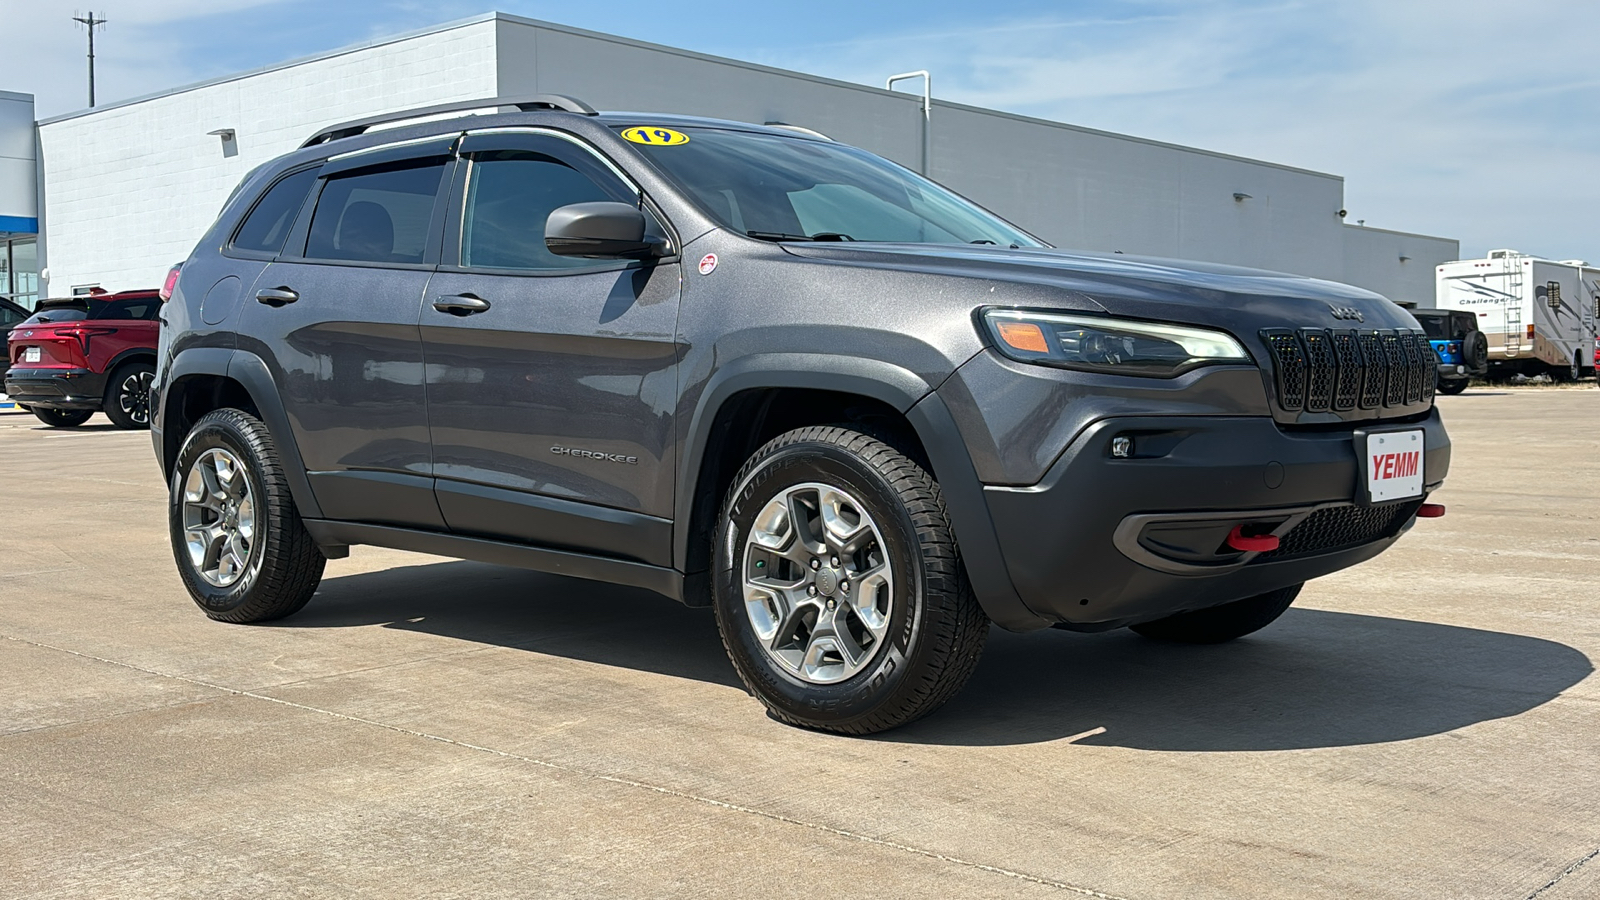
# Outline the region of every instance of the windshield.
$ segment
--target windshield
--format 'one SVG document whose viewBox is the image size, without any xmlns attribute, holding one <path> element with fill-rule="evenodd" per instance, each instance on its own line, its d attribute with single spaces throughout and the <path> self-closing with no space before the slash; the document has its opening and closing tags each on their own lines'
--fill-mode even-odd
<svg viewBox="0 0 1600 900">
<path fill-rule="evenodd" d="M 1043 243 L 944 188 L 878 156 L 848 146 L 816 140 L 710 128 L 684 128 L 688 140 L 660 143 L 632 140 L 639 151 L 696 200 L 720 224 L 739 233 L 766 240 L 880 241 L 922 243 L 971 243 L 1018 247 L 1042 247 Z M 636 129 L 654 134 L 675 132 L 651 128 Z"/>
</svg>

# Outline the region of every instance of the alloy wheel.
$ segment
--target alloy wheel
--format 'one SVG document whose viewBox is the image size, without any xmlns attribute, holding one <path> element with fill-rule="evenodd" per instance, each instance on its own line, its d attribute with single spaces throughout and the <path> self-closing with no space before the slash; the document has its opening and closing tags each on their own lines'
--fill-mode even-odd
<svg viewBox="0 0 1600 900">
<path fill-rule="evenodd" d="M 141 370 L 130 373 L 119 386 L 117 401 L 120 410 L 133 422 L 139 425 L 149 425 L 149 397 L 154 375 L 151 371 Z"/>
<path fill-rule="evenodd" d="M 230 587 L 244 575 L 250 563 L 258 526 L 258 513 L 243 464 L 228 449 L 213 447 L 196 459 L 186 477 L 182 501 L 182 522 L 188 556 L 196 572 L 211 585 L 222 588 Z"/>
<path fill-rule="evenodd" d="M 894 599 L 894 573 L 881 530 L 858 498 L 839 488 L 821 483 L 806 483 L 787 488 L 771 499 L 754 519 L 744 545 L 742 582 L 745 609 L 756 638 L 767 655 L 789 674 L 811 684 L 832 684 L 862 672 L 886 641 Z"/>
</svg>

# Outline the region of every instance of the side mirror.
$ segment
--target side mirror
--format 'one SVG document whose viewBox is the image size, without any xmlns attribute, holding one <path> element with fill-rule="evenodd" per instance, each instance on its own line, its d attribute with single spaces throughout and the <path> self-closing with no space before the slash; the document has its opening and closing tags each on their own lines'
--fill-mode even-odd
<svg viewBox="0 0 1600 900">
<path fill-rule="evenodd" d="M 662 244 L 646 237 L 646 218 L 639 209 L 624 203 L 607 201 L 572 204 L 554 210 L 548 217 L 545 232 L 545 243 L 551 253 L 562 256 L 590 258 L 643 258 L 661 255 Z"/>
</svg>

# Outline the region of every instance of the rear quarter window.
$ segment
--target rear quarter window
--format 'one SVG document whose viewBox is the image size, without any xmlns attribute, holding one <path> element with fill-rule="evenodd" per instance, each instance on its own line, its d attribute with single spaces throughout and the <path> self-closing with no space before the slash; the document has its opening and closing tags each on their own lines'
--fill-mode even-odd
<svg viewBox="0 0 1600 900">
<path fill-rule="evenodd" d="M 246 216 L 237 231 L 231 244 L 234 249 L 250 251 L 277 253 L 281 251 L 287 236 L 315 181 L 317 169 L 311 168 L 288 175 L 271 186 Z"/>
</svg>

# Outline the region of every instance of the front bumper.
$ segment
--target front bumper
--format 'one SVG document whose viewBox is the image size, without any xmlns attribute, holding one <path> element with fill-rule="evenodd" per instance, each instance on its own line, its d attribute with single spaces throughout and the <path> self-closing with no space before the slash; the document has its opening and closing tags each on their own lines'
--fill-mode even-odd
<svg viewBox="0 0 1600 900">
<path fill-rule="evenodd" d="M 20 404 L 47 409 L 80 410 L 99 410 L 103 407 L 105 388 L 105 375 L 87 369 L 35 368 L 23 368 L 13 367 L 7 371 L 4 383 L 6 396 Z"/>
<path fill-rule="evenodd" d="M 1037 616 L 1080 630 L 1103 630 L 1212 606 L 1302 582 L 1362 562 L 1385 550 L 1412 524 L 1420 499 L 1371 508 L 1356 505 L 1359 466 L 1352 427 L 1287 431 L 1270 418 L 1257 416 L 1176 416 L 1102 419 L 1078 435 L 1037 484 L 1025 487 L 986 486 L 984 494 L 1007 571 L 1021 601 Z M 1420 421 L 1362 423 L 1366 431 L 1425 429 L 1424 484 L 1429 492 L 1445 479 L 1451 444 L 1436 410 Z M 1228 531 L 1239 524 L 1281 535 L 1282 546 L 1272 553 L 1239 553 L 1224 546 Z M 1126 459 L 1111 456 L 1112 439 L 1130 436 L 1134 453 Z"/>
</svg>

